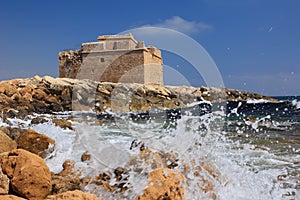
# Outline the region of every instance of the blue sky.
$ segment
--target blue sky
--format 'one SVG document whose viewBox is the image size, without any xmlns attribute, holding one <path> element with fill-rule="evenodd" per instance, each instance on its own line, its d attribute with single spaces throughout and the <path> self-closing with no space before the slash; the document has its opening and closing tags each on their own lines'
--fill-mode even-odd
<svg viewBox="0 0 300 200">
<path fill-rule="evenodd" d="M 107 34 L 116 34 L 126 30 L 148 25 L 171 28 L 182 32 L 194 39 L 205 48 L 216 64 L 223 78 L 225 87 L 252 91 L 268 95 L 300 95 L 300 8 L 300 1 L 294 0 L 225 0 L 171 1 L 91 1 L 30 1 L 2 0 L 0 8 L 0 79 L 8 79 L 22 77 L 31 77 L 37 74 L 41 76 L 45 75 L 58 76 L 58 68 L 57 53 L 65 49 L 79 49 L 82 42 L 95 41 L 98 35 Z M 183 68 L 189 65 L 185 61 L 168 54 L 164 53 L 165 58 L 164 63 L 174 68 L 179 67 Z M 191 81 L 196 86 L 202 82 Z M 191 80 L 194 75 L 190 73 Z"/>
</svg>

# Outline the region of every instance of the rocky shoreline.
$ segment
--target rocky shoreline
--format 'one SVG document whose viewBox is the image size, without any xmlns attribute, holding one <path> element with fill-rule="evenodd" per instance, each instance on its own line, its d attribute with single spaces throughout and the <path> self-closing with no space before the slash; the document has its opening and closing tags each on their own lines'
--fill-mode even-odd
<svg viewBox="0 0 300 200">
<path fill-rule="evenodd" d="M 0 120 L 8 125 L 0 128 L 0 200 L 39 199 L 55 200 L 62 199 L 95 200 L 100 198 L 81 191 L 84 186 L 91 182 L 109 192 L 116 193 L 130 190 L 129 186 L 125 184 L 128 172 L 127 168 L 115 168 L 111 175 L 104 172 L 94 177 L 82 177 L 79 171 L 74 168 L 74 161 L 66 160 L 63 165 L 63 170 L 58 173 L 51 172 L 44 159 L 50 156 L 54 150 L 56 141 L 49 137 L 33 130 L 11 127 L 8 119 L 15 118 L 26 119 L 29 115 L 61 112 L 66 111 L 83 111 L 89 110 L 99 114 L 109 111 L 121 113 L 143 111 L 185 108 L 194 103 L 204 101 L 217 102 L 259 100 L 265 100 L 277 103 L 276 99 L 244 91 L 202 87 L 198 88 L 186 86 L 170 86 L 112 83 L 101 83 L 88 80 L 80 80 L 63 78 L 41 77 L 36 76 L 28 79 L 18 79 L 0 82 L 0 107 L 1 113 Z M 128 166 L 134 166 L 136 171 L 141 170 L 140 163 L 146 163 L 152 166 L 153 171 L 147 175 L 148 179 L 147 186 L 140 195 L 135 196 L 137 200 L 156 199 L 184 199 L 184 187 L 188 173 L 192 171 L 201 181 L 201 191 L 208 194 L 211 199 L 216 199 L 213 181 L 221 182 L 219 173 L 206 164 L 193 166 L 192 170 L 187 166 L 182 172 L 176 171 L 177 161 L 176 155 L 169 152 L 157 152 L 147 148 L 141 143 L 134 140 L 130 149 L 134 149 L 139 152 L 136 157 L 132 158 Z M 52 123 L 64 129 L 73 129 L 71 121 L 52 117 Z M 47 119 L 40 116 L 32 119 L 31 124 L 44 123 Z M 82 162 L 87 162 L 92 158 L 87 151 L 81 156 Z M 213 180 L 208 180 L 200 176 L 198 171 L 205 171 Z"/>
<path fill-rule="evenodd" d="M 35 113 L 49 113 L 76 110 L 92 110 L 98 113 L 102 113 L 108 110 L 115 112 L 122 112 L 156 110 L 170 109 L 187 107 L 190 104 L 201 101 L 219 102 L 257 100 L 266 100 L 274 102 L 278 100 L 262 95 L 238 90 L 202 87 L 198 88 L 187 86 L 165 86 L 150 84 L 139 84 L 100 82 L 102 83 L 89 80 L 82 80 L 63 78 L 53 78 L 48 76 L 42 77 L 36 76 L 32 78 L 11 80 L 0 82 L 0 108 L 3 115 L 13 116 L 17 115 L 20 117 Z"/>
</svg>

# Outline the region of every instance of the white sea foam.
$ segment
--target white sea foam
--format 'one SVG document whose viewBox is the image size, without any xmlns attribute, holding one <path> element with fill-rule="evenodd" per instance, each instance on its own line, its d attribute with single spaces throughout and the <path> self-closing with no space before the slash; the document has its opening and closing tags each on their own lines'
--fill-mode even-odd
<svg viewBox="0 0 300 200">
<path fill-rule="evenodd" d="M 283 188 L 281 183 L 276 179 L 279 174 L 286 174 L 288 170 L 287 166 L 300 160 L 300 155 L 286 156 L 276 155 L 266 150 L 255 149 L 251 144 L 241 144 L 237 141 L 232 141 L 226 137 L 226 132 L 221 131 L 223 117 L 222 113 L 215 112 L 200 116 L 184 116 L 173 124 L 174 128 L 165 128 L 166 124 L 161 122 L 153 121 L 146 123 L 139 123 L 123 118 L 107 125 L 93 125 L 83 122 L 72 123 L 76 131 L 66 130 L 54 125 L 51 121 L 42 124 L 30 125 L 29 120 L 9 119 L 14 126 L 33 129 L 40 133 L 44 133 L 56 141 L 55 152 L 52 157 L 46 159 L 47 164 L 54 173 L 62 170 L 62 163 L 68 159 L 74 160 L 77 167 L 86 168 L 82 175 L 86 176 L 121 166 L 125 166 L 131 156 L 136 156 L 136 151 L 129 151 L 129 146 L 133 139 L 138 139 L 144 142 L 146 146 L 157 151 L 172 151 L 177 153 L 179 157 L 179 165 L 176 169 L 184 173 L 184 165 L 206 164 L 221 174 L 217 180 L 204 170 L 200 175 L 214 184 L 214 190 L 219 200 L 258 199 L 289 199 L 283 195 L 293 191 L 297 195 L 298 190 Z M 146 174 L 152 169 L 144 163 L 144 174 L 130 171 L 128 181 L 133 189 L 123 194 L 111 194 L 91 184 L 84 188 L 98 195 L 104 199 L 134 199 L 136 195 L 140 194 L 146 186 Z M 193 172 L 186 174 L 187 184 L 185 188 L 185 199 L 210 199 L 208 193 L 201 192 L 201 181 Z M 92 161 L 87 164 L 81 162 L 80 157 L 85 150 L 92 154 Z M 59 117 L 66 117 L 71 113 L 62 113 Z M 257 121 L 269 119 L 270 115 Z M 8 125 L 1 121 L 1 125 Z"/>
<path fill-rule="evenodd" d="M 248 99 L 247 98 L 246 103 L 251 104 L 268 103 L 272 101 L 269 100 L 261 99 Z"/>
<path fill-rule="evenodd" d="M 296 99 L 292 101 L 292 105 L 296 107 L 296 109 L 300 109 L 300 101 L 297 101 Z"/>
</svg>

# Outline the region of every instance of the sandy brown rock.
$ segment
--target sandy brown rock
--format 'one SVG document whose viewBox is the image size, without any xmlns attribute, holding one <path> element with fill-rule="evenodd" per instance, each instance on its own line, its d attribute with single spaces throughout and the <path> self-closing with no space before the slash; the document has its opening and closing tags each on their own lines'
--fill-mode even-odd
<svg viewBox="0 0 300 200">
<path fill-rule="evenodd" d="M 80 178 L 78 176 L 72 177 L 74 176 L 62 176 L 58 174 L 52 174 L 52 187 L 51 194 L 56 194 L 68 191 L 76 190 L 80 190 L 82 186 L 82 182 Z"/>
<path fill-rule="evenodd" d="M 138 200 L 153 200 L 162 199 L 183 200 L 184 198 L 184 189 L 183 187 L 185 183 L 185 179 L 183 175 L 179 172 L 177 172 L 167 168 L 160 168 L 151 172 L 148 176 L 148 184 L 147 188 L 142 192 L 144 193 L 136 198 Z"/>
<path fill-rule="evenodd" d="M 87 153 L 89 152 L 84 152 L 81 157 L 81 161 L 83 162 L 91 160 L 91 154 Z"/>
<path fill-rule="evenodd" d="M 22 149 L 16 149 L 3 156 L 1 162 L 3 173 L 9 177 L 10 181 L 11 189 L 17 194 L 23 197 L 30 199 L 42 199 L 46 197 L 50 193 L 51 189 L 51 174 L 49 169 L 42 158 L 34 154 Z"/>
<path fill-rule="evenodd" d="M 15 85 L 9 82 L 0 82 L 0 93 L 3 93 L 9 97 L 13 96 L 14 94 L 18 93 L 18 91 Z"/>
<path fill-rule="evenodd" d="M 101 199 L 91 194 L 87 193 L 85 193 L 79 190 L 74 190 L 76 191 L 70 191 L 55 195 L 48 196 L 45 200 L 99 200 Z"/>
<path fill-rule="evenodd" d="M 0 126 L 0 131 L 4 132 L 7 136 L 8 135 L 10 134 L 10 129 L 8 127 L 2 126 L 1 128 Z"/>
<path fill-rule="evenodd" d="M 1 130 L 0 131 L 0 153 L 7 152 L 17 148 L 17 143 L 9 137 L 6 133 Z"/>
<path fill-rule="evenodd" d="M 53 152 L 55 143 L 55 141 L 47 136 L 43 134 L 37 133 L 36 131 L 32 130 L 28 129 L 30 130 L 25 130 L 24 133 L 19 136 L 17 140 L 18 148 L 21 148 L 38 155 L 44 158 L 48 155 Z"/>
<path fill-rule="evenodd" d="M 8 194 L 9 188 L 9 181 L 8 177 L 4 174 L 3 175 L 2 169 L 0 164 L 0 195 Z M 1 200 L 1 195 L 0 198 Z"/>
<path fill-rule="evenodd" d="M 81 80 L 65 78 L 53 78 L 48 76 L 42 77 L 35 76 L 34 78 L 22 79 L 0 82 L 0 108 L 7 110 L 12 108 L 16 110 L 25 110 L 28 112 L 48 113 L 61 111 L 78 110 L 88 110 L 92 109 L 98 113 L 105 112 L 107 108 L 115 112 L 144 111 L 156 109 L 160 110 L 168 108 L 168 109 L 185 108 L 189 104 L 205 100 L 215 102 L 238 101 L 245 101 L 249 99 L 263 99 L 276 102 L 277 100 L 261 95 L 244 91 L 230 89 L 202 87 L 198 88 L 187 86 L 162 86 L 153 84 L 121 83 L 97 82 L 89 80 Z"/>
<path fill-rule="evenodd" d="M 72 123 L 70 121 L 63 119 L 52 119 L 52 121 L 55 125 L 60 127 L 64 129 L 68 129 L 67 128 L 71 130 L 73 130 Z"/>
<path fill-rule="evenodd" d="M 47 118 L 46 120 L 46 116 L 38 116 L 36 117 L 31 120 L 31 124 L 41 124 L 49 121 L 48 120 Z"/>
<path fill-rule="evenodd" d="M 70 160 L 66 160 L 63 164 L 63 170 L 58 174 L 56 174 L 52 173 L 52 189 L 51 194 L 56 194 L 68 191 L 77 190 L 81 189 L 82 185 L 82 181 L 80 177 L 80 173 L 75 171 L 74 167 L 75 163 L 74 161 Z"/>
<path fill-rule="evenodd" d="M 26 199 L 13 195 L 0 195 L 0 200 L 26 200 Z"/>
</svg>

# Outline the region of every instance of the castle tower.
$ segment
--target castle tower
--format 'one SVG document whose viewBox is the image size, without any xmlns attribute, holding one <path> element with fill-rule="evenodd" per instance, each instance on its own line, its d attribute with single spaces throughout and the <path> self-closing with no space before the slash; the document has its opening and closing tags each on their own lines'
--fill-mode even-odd
<svg viewBox="0 0 300 200">
<path fill-rule="evenodd" d="M 99 36 L 97 42 L 91 42 L 83 43 L 80 50 L 59 52 L 59 77 L 75 78 L 80 79 L 89 79 L 102 82 L 144 83 L 163 84 L 163 74 L 162 59 L 160 50 L 154 47 L 145 47 L 144 42 L 135 40 L 131 34 L 124 35 L 113 35 Z"/>
</svg>

